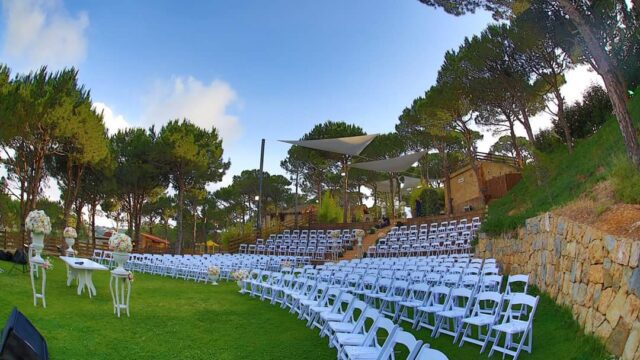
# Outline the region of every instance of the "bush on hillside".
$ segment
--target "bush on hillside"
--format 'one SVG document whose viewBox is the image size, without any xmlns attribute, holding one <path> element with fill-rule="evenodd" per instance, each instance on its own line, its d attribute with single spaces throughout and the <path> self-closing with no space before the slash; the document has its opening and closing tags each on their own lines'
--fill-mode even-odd
<svg viewBox="0 0 640 360">
<path fill-rule="evenodd" d="M 444 207 L 444 192 L 440 189 L 435 189 L 427 187 L 423 187 L 419 188 L 413 189 L 409 195 L 409 204 L 411 207 L 413 213 L 418 217 L 436 215 L 442 211 Z M 421 208 L 419 212 L 416 209 L 416 200 L 420 200 L 421 204 Z"/>
<path fill-rule="evenodd" d="M 561 138 L 557 135 L 553 129 L 549 128 L 550 129 L 544 129 L 542 130 L 534 136 L 534 146 L 537 151 L 544 153 L 550 153 L 554 151 L 557 147 L 562 146 Z"/>
<path fill-rule="evenodd" d="M 614 187 L 614 193 L 617 200 L 629 204 L 640 204 L 640 173 L 630 160 L 624 156 L 618 156 L 613 159 L 611 175 Z"/>
<path fill-rule="evenodd" d="M 322 203 L 318 211 L 318 221 L 321 223 L 337 223 L 342 222 L 343 213 L 342 208 L 338 206 L 337 202 L 329 192 L 325 192 L 322 197 Z"/>
<path fill-rule="evenodd" d="M 607 120 L 611 116 L 612 110 L 612 105 L 606 92 L 600 85 L 593 85 L 585 91 L 584 96 L 581 102 L 577 102 L 565 108 L 565 117 L 569 127 L 573 139 L 581 139 L 593 135 Z M 564 131 L 556 119 L 553 121 L 554 131 L 563 143 L 564 141 Z"/>
</svg>

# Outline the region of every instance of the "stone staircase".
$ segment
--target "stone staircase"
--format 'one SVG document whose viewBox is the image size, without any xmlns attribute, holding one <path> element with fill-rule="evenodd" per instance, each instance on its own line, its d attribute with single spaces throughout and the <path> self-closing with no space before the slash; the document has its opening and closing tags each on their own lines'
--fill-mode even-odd
<svg viewBox="0 0 640 360">
<path fill-rule="evenodd" d="M 377 231 L 373 234 L 367 234 L 363 239 L 362 243 L 362 247 L 363 255 L 367 250 L 370 246 L 375 245 L 377 240 L 381 235 L 379 234 L 385 234 L 390 230 L 392 226 L 390 224 L 389 226 L 381 229 L 377 229 Z M 358 257 L 357 244 L 357 239 L 354 243 L 354 248 L 351 250 L 347 250 L 339 260 L 350 260 Z"/>
</svg>

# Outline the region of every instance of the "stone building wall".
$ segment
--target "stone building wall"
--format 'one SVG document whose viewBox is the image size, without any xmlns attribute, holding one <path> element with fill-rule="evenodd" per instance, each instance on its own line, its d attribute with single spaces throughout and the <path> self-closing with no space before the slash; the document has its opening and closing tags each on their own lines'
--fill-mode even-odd
<svg viewBox="0 0 640 360">
<path fill-rule="evenodd" d="M 640 241 L 606 234 L 594 228 L 574 222 L 566 218 L 547 213 L 527 220 L 526 226 L 513 233 L 491 238 L 481 235 L 476 250 L 476 256 L 497 259 L 507 274 L 530 274 L 530 282 L 553 298 L 557 303 L 570 307 L 574 317 L 584 329 L 585 333 L 592 334 L 601 339 L 612 354 L 623 359 L 640 359 L 640 321 L 638 317 L 640 310 Z"/>
</svg>

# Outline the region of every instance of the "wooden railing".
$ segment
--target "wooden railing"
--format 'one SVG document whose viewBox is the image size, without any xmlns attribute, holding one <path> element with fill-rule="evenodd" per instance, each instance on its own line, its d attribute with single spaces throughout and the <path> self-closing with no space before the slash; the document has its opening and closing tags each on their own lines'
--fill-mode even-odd
<svg viewBox="0 0 640 360">
<path fill-rule="evenodd" d="M 454 220 L 458 221 L 462 219 L 466 219 L 470 222 L 473 217 L 480 217 L 480 219 L 483 219 L 485 215 L 485 212 L 481 210 L 472 211 L 453 215 L 441 215 L 422 217 L 418 217 L 407 219 L 401 220 L 397 220 L 406 225 L 414 225 L 425 224 L 438 223 L 446 221 L 450 221 Z"/>
</svg>

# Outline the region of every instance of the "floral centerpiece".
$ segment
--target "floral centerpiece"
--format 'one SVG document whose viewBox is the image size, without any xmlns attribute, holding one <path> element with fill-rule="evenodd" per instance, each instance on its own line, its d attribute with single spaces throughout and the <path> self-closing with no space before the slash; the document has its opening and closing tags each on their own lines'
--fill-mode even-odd
<svg viewBox="0 0 640 360">
<path fill-rule="evenodd" d="M 67 252 L 70 253 L 74 253 L 72 248 L 75 243 L 75 239 L 77 238 L 77 233 L 74 227 L 66 227 L 63 232 L 63 236 L 68 247 Z"/>
<path fill-rule="evenodd" d="M 217 282 L 217 281 L 219 278 L 220 272 L 220 268 L 217 266 L 209 266 L 207 272 L 208 272 L 208 276 L 211 281 L 212 285 L 218 285 Z"/>
<path fill-rule="evenodd" d="M 128 259 L 129 255 L 133 247 L 132 242 L 130 237 L 125 234 L 121 233 L 114 233 L 109 239 L 109 247 L 113 252 L 113 258 L 117 265 L 116 269 L 113 270 L 114 273 L 119 274 L 128 274 L 128 272 L 124 269 L 124 265 Z"/>
<path fill-rule="evenodd" d="M 244 292 L 243 286 L 244 282 L 249 276 L 249 271 L 245 269 L 240 269 L 233 272 L 232 271 L 231 277 L 238 285 L 241 289 L 241 292 Z"/>
<path fill-rule="evenodd" d="M 44 236 L 51 232 L 51 225 L 49 217 L 41 210 L 33 210 L 28 215 L 25 224 L 26 230 L 31 232 L 32 246 L 36 253 L 31 262 L 44 263 L 44 259 L 41 257 L 41 253 L 44 248 Z"/>
<path fill-rule="evenodd" d="M 339 238 L 341 233 L 340 230 L 334 230 L 330 232 L 330 236 L 331 238 L 335 239 Z"/>
<path fill-rule="evenodd" d="M 287 261 L 283 261 L 281 265 L 282 268 L 290 268 L 292 267 L 292 263 L 290 261 L 286 260 Z"/>
<path fill-rule="evenodd" d="M 358 246 L 362 246 L 362 241 L 365 235 L 365 231 L 361 229 L 356 229 L 355 232 L 355 237 L 356 237 L 358 242 Z"/>
</svg>

